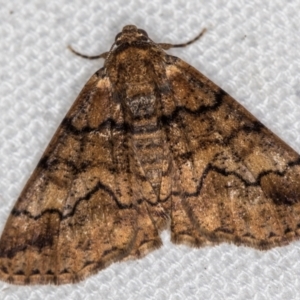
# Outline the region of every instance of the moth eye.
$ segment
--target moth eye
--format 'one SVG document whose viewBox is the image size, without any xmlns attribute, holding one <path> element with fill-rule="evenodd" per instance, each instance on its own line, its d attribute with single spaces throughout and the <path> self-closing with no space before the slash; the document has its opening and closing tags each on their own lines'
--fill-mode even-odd
<svg viewBox="0 0 300 300">
<path fill-rule="evenodd" d="M 146 31 L 142 29 L 138 29 L 138 33 L 139 33 L 145 36 L 146 37 L 148 37 L 148 35 Z"/>
<path fill-rule="evenodd" d="M 121 32 L 117 34 L 115 38 L 115 41 L 117 41 L 122 34 L 122 32 Z"/>
</svg>

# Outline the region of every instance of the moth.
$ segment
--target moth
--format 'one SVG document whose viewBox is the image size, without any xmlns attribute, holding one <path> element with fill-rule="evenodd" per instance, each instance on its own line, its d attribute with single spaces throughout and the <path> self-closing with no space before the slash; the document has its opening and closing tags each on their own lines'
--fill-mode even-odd
<svg viewBox="0 0 300 300">
<path fill-rule="evenodd" d="M 226 242 L 263 249 L 284 245 L 298 238 L 300 231 L 300 156 L 263 125 L 243 107 L 224 91 L 192 67 L 178 58 L 167 54 L 164 50 L 189 44 L 201 36 L 203 32 L 190 43 L 176 45 L 156 43 L 150 39 L 145 31 L 129 24 L 117 35 L 110 51 L 95 57 L 81 56 L 91 58 L 105 58 L 104 66 L 92 76 L 86 84 L 59 127 L 11 212 L 0 241 L 0 279 L 15 284 L 63 284 L 77 282 L 117 261 L 138 258 L 161 246 L 160 232 L 169 227 L 173 243 L 201 247 Z"/>
</svg>

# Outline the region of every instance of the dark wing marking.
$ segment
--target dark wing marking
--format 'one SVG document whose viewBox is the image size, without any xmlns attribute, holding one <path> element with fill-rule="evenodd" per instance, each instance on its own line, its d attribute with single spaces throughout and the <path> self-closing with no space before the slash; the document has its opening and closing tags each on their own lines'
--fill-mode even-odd
<svg viewBox="0 0 300 300">
<path fill-rule="evenodd" d="M 38 284 L 53 283 L 60 284 L 78 281 L 114 262 L 133 257 L 139 257 L 162 244 L 154 221 L 150 216 L 145 200 L 151 199 L 152 188 L 139 172 L 139 167 L 128 144 L 130 140 L 128 131 L 120 104 L 111 93 L 110 81 L 100 70 L 88 81 L 57 131 L 15 205 L 8 220 L 0 242 L 0 279 L 16 284 Z"/>
<path fill-rule="evenodd" d="M 179 59 L 168 55 L 166 71 L 176 108 L 162 118 L 166 129 L 176 170 L 173 175 L 176 188 L 172 194 L 172 241 L 179 243 L 187 243 L 198 246 L 226 241 L 264 249 L 284 244 L 299 237 L 300 231 L 300 158 L 298 154 L 269 130 L 231 97 L 195 69 Z"/>
</svg>

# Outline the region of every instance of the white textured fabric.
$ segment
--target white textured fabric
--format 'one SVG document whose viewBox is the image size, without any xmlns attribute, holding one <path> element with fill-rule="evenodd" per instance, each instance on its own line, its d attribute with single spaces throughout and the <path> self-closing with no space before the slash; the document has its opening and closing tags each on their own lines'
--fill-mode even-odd
<svg viewBox="0 0 300 300">
<path fill-rule="evenodd" d="M 55 130 L 88 78 L 103 65 L 103 61 L 88 61 L 73 55 L 67 48 L 68 43 L 82 53 L 97 54 L 108 51 L 116 34 L 127 24 L 134 24 L 146 30 L 152 39 L 159 42 L 183 42 L 193 37 L 205 26 L 208 30 L 201 40 L 186 48 L 169 51 L 195 67 L 224 89 L 245 106 L 265 124 L 299 152 L 300 148 L 300 32 L 299 20 L 300 2 L 296 0 L 254 1 L 226 0 L 196 1 L 178 0 L 163 1 L 157 0 L 106 1 L 30 0 L 0 0 L 0 204 L 0 228 L 1 232 L 15 201 L 42 154 Z M 162 233 L 164 246 L 140 260 L 117 263 L 77 284 L 61 286 L 35 286 L 29 287 L 15 286 L 0 282 L 0 299 L 61 299 L 280 299 L 300 299 L 300 241 L 284 247 L 262 252 L 246 247 L 238 247 L 227 244 L 199 249 L 173 245 L 169 241 L 169 231 Z"/>
</svg>

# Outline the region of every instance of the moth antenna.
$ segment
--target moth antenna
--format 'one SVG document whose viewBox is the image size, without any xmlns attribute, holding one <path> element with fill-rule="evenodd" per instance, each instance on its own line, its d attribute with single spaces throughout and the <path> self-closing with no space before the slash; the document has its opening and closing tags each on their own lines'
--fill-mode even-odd
<svg viewBox="0 0 300 300">
<path fill-rule="evenodd" d="M 196 37 L 189 41 L 185 43 L 177 44 L 160 43 L 158 45 L 165 50 L 167 50 L 171 48 L 174 48 L 185 47 L 193 43 L 202 37 L 203 35 L 207 30 L 205 27 Z"/>
<path fill-rule="evenodd" d="M 91 56 L 82 54 L 73 49 L 70 45 L 68 45 L 68 49 L 73 53 L 76 54 L 76 55 L 86 59 L 98 59 L 102 58 L 106 59 L 109 53 L 110 52 L 105 52 L 99 55 Z"/>
</svg>

